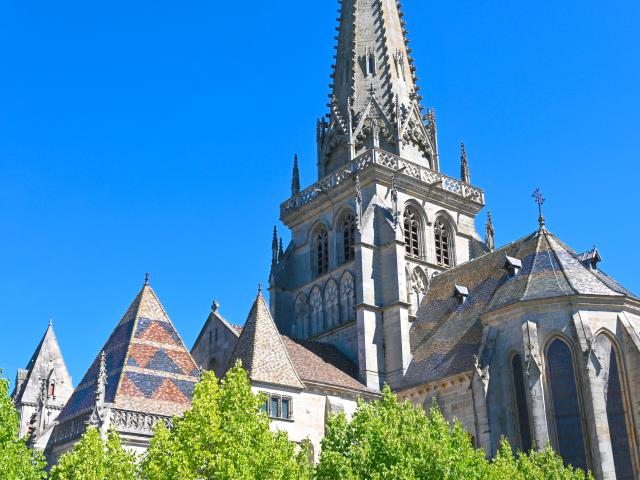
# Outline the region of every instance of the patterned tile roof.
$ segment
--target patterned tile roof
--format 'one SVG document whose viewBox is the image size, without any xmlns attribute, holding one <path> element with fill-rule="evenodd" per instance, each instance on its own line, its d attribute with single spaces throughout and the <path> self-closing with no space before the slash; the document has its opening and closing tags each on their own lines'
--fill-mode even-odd
<svg viewBox="0 0 640 480">
<path fill-rule="evenodd" d="M 103 347 L 65 407 L 60 417 L 61 422 L 92 410 L 95 404 L 96 381 L 99 368 L 101 352 L 105 351 L 107 378 L 105 401 L 120 409 L 164 416 L 179 416 L 189 407 L 195 385 L 199 379 L 199 371 L 152 288 L 145 284 Z"/>
<path fill-rule="evenodd" d="M 239 359 L 251 378 L 255 382 L 286 386 L 303 390 L 304 386 L 294 367 L 264 298 L 260 292 L 256 299 L 230 359 L 229 365 L 233 366 Z"/>
<path fill-rule="evenodd" d="M 543 229 L 502 248 L 459 266 L 433 278 L 426 298 L 418 313 L 418 318 L 411 330 L 411 347 L 414 357 L 400 388 L 422 384 L 472 370 L 474 366 L 474 355 L 478 355 L 482 337 L 482 326 L 479 318 L 484 313 L 523 301 L 566 296 L 578 294 L 585 295 L 638 298 L 604 274 L 586 267 L 577 254 L 547 230 Z M 505 267 L 507 255 L 522 262 L 522 268 L 515 276 L 511 276 Z M 469 289 L 469 297 L 460 305 L 454 296 L 455 285 L 463 285 Z"/>
<path fill-rule="evenodd" d="M 358 373 L 355 364 L 348 359 L 345 355 L 332 345 L 316 342 L 298 342 L 283 336 L 284 343 L 297 373 L 303 382 L 310 382 L 368 393 L 377 393 L 357 380 Z"/>
</svg>

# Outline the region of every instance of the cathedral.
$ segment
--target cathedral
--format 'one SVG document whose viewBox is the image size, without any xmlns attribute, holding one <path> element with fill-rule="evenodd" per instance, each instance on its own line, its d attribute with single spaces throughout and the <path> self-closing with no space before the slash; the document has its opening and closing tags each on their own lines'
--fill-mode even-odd
<svg viewBox="0 0 640 480">
<path fill-rule="evenodd" d="M 640 299 L 602 271 L 599 251 L 577 252 L 547 229 L 542 210 L 543 197 L 535 194 L 540 207 L 539 228 L 498 249 L 490 214 L 482 238 L 476 230 L 476 218 L 485 206 L 484 190 L 472 184 L 468 158 L 462 145 L 459 180 L 441 173 L 435 111 L 424 107 L 400 3 L 393 0 L 342 0 L 328 113 L 316 124 L 318 182 L 302 189 L 297 156 L 294 160 L 290 197 L 280 205 L 280 221 L 290 230 L 291 240 L 287 247 L 274 231 L 268 297 L 261 288 L 242 328 L 224 318 L 215 302 L 190 352 L 147 281 L 74 391 L 51 325 L 26 369 L 18 372 L 14 401 L 20 413 L 22 433 L 53 462 L 70 449 L 90 424 L 104 430 L 115 427 L 128 447 L 144 452 L 157 421 L 167 423 L 187 409 L 201 368 L 221 376 L 238 360 L 247 369 L 254 390 L 268 395 L 264 407 L 275 429 L 286 430 L 293 441 L 311 440 L 317 460 L 328 415 L 339 412 L 352 415 L 359 399 L 378 399 L 383 385 L 388 384 L 400 398 L 429 409 L 435 400 L 449 419 L 458 419 L 479 448 L 494 456 L 503 436 L 521 450 L 553 448 L 572 466 L 591 470 L 598 480 L 628 480 L 640 477 L 639 434 L 640 416 Z"/>
</svg>

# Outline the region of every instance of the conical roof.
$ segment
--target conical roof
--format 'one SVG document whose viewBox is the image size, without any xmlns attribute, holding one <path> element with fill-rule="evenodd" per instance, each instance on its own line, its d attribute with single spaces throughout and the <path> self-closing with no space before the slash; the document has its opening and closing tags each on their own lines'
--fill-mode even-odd
<svg viewBox="0 0 640 480">
<path fill-rule="evenodd" d="M 239 360 L 247 371 L 250 379 L 255 382 L 302 389 L 304 386 L 296 371 L 262 294 L 260 292 L 253 305 L 245 325 L 239 338 L 229 364 L 230 368 Z"/>
<path fill-rule="evenodd" d="M 95 405 L 97 382 L 101 353 L 106 354 L 106 381 L 105 402 L 116 409 L 166 416 L 180 415 L 189 407 L 195 385 L 199 379 L 199 372 L 192 358 L 152 288 L 145 284 L 101 350 L 62 412 L 59 421 L 63 422 L 78 415 L 92 411 Z"/>
<path fill-rule="evenodd" d="M 627 297 L 639 299 L 601 271 L 593 270 L 580 261 L 580 256 L 549 231 L 543 228 L 522 239 L 443 273 L 433 278 L 426 298 L 411 329 L 411 346 L 413 360 L 403 381 L 405 387 L 426 383 L 474 369 L 474 356 L 479 354 L 483 331 L 481 316 L 506 306 L 528 301 L 583 295 L 623 299 Z M 453 294 L 456 284 L 465 287 L 470 292 L 467 300 L 461 306 Z M 510 261 L 521 263 L 521 270 L 514 275 L 505 268 Z"/>
<path fill-rule="evenodd" d="M 73 390 L 72 382 L 53 328 L 53 323 L 49 322 L 47 329 L 25 369 L 19 372 L 14 392 L 12 396 L 16 405 L 23 403 L 29 403 L 36 404 L 41 390 L 41 382 L 49 378 L 53 373 L 56 384 L 56 397 L 66 400 Z"/>
</svg>

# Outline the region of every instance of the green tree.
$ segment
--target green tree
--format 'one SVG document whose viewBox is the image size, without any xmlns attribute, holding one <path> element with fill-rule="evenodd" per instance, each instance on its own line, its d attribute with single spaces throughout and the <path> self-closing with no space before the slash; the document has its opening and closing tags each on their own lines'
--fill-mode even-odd
<svg viewBox="0 0 640 480">
<path fill-rule="evenodd" d="M 485 479 L 490 467 L 482 451 L 474 449 L 469 436 L 457 422 L 451 427 L 436 405 L 427 416 L 423 409 L 406 402 L 400 404 L 390 389 L 386 386 L 382 393 L 382 400 L 367 404 L 362 401 L 350 422 L 342 414 L 329 420 L 320 460 L 316 470 L 317 480 L 353 480 L 360 479 L 383 480 L 414 480 L 431 479 L 436 480 Z"/>
<path fill-rule="evenodd" d="M 304 446 L 297 448 L 284 432 L 272 432 L 269 427 L 270 421 L 260 410 L 264 400 L 261 396 L 253 394 L 245 371 L 237 363 L 220 383 L 213 373 L 205 372 L 195 389 L 192 407 L 182 418 L 176 419 L 173 428 L 169 431 L 161 424 L 157 427 L 142 468 L 145 480 L 251 480 L 255 479 L 284 480 L 304 480 L 310 478 L 312 469 L 309 460 L 309 450 Z"/>
<path fill-rule="evenodd" d="M 94 428 L 89 428 L 82 438 L 74 447 L 72 451 L 67 453 L 62 456 L 57 466 L 51 470 L 51 480 L 135 480 L 138 476 L 138 464 L 136 455 L 124 449 L 116 432 L 109 432 L 105 441 L 102 439 L 98 430 Z"/>
<path fill-rule="evenodd" d="M 42 455 L 29 449 L 25 441 L 19 438 L 19 419 L 13 403 L 8 394 L 9 384 L 6 379 L 0 378 L 0 478 L 4 480 L 39 480 L 46 476 L 44 469 L 45 464 Z"/>
<path fill-rule="evenodd" d="M 593 478 L 581 470 L 565 466 L 561 458 L 550 447 L 542 452 L 533 451 L 526 453 L 519 452 L 514 454 L 511 447 L 507 441 L 503 440 L 498 454 L 492 463 L 488 480 L 585 480 Z"/>
</svg>

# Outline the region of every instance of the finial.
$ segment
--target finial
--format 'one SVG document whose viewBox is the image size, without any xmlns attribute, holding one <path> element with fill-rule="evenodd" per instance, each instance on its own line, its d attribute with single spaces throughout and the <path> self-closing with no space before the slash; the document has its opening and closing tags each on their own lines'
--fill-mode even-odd
<svg viewBox="0 0 640 480">
<path fill-rule="evenodd" d="M 259 283 L 258 286 L 258 296 L 262 296 L 262 283 Z"/>
<path fill-rule="evenodd" d="M 544 216 L 542 207 L 546 200 L 542 195 L 539 188 L 533 192 L 532 197 L 538 206 L 539 210 L 539 221 L 540 229 L 544 229 L 546 224 Z"/>
<path fill-rule="evenodd" d="M 49 327 L 52 327 L 53 325 L 53 317 L 50 317 L 49 320 Z"/>
<path fill-rule="evenodd" d="M 492 220 L 492 216 L 489 210 L 487 216 L 486 233 L 486 237 L 485 242 L 490 251 L 495 251 L 495 233 L 494 226 Z"/>
<path fill-rule="evenodd" d="M 149 284 L 150 274 L 147 272 L 145 275 L 145 286 L 148 286 Z"/>
<path fill-rule="evenodd" d="M 297 153 L 294 157 L 294 162 L 291 187 L 292 191 L 292 197 L 300 193 L 300 183 L 299 164 L 298 157 Z"/>
<path fill-rule="evenodd" d="M 461 181 L 468 184 L 471 183 L 470 172 L 465 144 L 461 142 Z"/>
<path fill-rule="evenodd" d="M 220 305 L 218 301 L 216 300 L 214 300 L 211 307 L 212 312 L 214 312 L 214 313 L 218 311 Z"/>
<path fill-rule="evenodd" d="M 277 226 L 274 226 L 272 242 L 272 270 L 277 265 L 278 261 L 278 239 Z"/>
<path fill-rule="evenodd" d="M 282 237 L 280 237 L 279 244 L 278 260 L 281 261 L 284 255 L 283 242 Z"/>
</svg>

